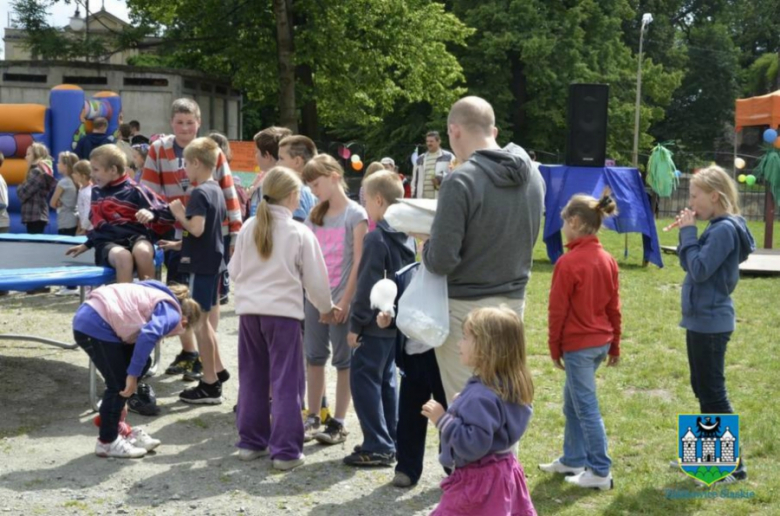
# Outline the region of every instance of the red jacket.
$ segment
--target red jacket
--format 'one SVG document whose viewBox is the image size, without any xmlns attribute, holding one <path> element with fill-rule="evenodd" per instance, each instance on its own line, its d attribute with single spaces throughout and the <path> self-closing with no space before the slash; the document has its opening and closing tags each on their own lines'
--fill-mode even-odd
<svg viewBox="0 0 780 516">
<path fill-rule="evenodd" d="M 603 249 L 597 237 L 593 235 L 579 238 L 566 245 L 569 251 L 558 260 L 554 268 L 549 300 L 548 317 L 549 346 L 552 359 L 559 359 L 564 352 L 575 351 L 611 343 L 609 354 L 615 356 L 620 354 L 621 317 L 619 293 L 618 266 L 613 257 Z"/>
</svg>

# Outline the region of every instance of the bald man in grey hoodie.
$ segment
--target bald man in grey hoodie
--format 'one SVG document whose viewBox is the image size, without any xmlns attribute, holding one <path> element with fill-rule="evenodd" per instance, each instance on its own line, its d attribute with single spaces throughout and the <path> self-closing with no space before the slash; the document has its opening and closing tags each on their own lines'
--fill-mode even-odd
<svg viewBox="0 0 780 516">
<path fill-rule="evenodd" d="M 464 386 L 474 371 L 460 363 L 458 344 L 462 337 L 462 323 L 468 313 L 476 308 L 506 304 L 523 317 L 525 289 L 529 279 L 533 249 L 540 231 L 545 187 L 542 177 L 525 150 L 511 143 L 502 149 L 496 142 L 497 132 L 493 107 L 480 97 L 464 97 L 452 106 L 448 120 L 450 145 L 461 164 L 442 183 L 431 234 L 423 249 L 423 263 L 430 272 L 447 276 L 450 317 L 450 333 L 443 345 L 435 350 L 448 403 Z"/>
</svg>

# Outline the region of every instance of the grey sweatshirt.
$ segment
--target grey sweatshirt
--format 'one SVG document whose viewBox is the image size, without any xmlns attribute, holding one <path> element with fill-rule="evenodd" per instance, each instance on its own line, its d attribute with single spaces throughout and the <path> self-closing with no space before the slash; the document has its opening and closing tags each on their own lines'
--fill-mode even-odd
<svg viewBox="0 0 780 516">
<path fill-rule="evenodd" d="M 436 274 L 448 276 L 449 297 L 456 299 L 476 299 L 495 296 L 523 299 L 530 274 L 533 249 L 539 234 L 542 216 L 545 186 L 541 175 L 525 151 L 514 143 L 502 149 L 481 150 L 474 153 L 466 162 L 445 178 L 441 186 L 437 208 L 430 237 L 423 250 L 423 261 L 428 270 Z"/>
</svg>

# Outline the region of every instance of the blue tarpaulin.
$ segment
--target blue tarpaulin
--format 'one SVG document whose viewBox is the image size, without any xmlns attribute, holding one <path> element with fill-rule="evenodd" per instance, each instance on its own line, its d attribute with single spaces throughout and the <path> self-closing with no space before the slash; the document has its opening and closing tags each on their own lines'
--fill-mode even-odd
<svg viewBox="0 0 780 516">
<path fill-rule="evenodd" d="M 619 233 L 638 232 L 643 234 L 644 260 L 663 268 L 657 232 L 651 207 L 639 172 L 636 168 L 614 167 L 576 167 L 560 165 L 540 165 L 540 171 L 546 184 L 545 204 L 546 216 L 543 236 L 551 262 L 555 263 L 563 253 L 561 230 L 563 223 L 559 213 L 574 194 L 583 193 L 599 198 L 604 188 L 609 185 L 618 207 L 618 215 L 607 219 L 603 225 Z"/>
</svg>

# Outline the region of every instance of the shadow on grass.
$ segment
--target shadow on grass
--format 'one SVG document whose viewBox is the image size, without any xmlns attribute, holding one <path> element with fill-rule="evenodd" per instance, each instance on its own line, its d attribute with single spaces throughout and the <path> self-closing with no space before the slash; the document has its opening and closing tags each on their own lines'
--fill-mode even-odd
<svg viewBox="0 0 780 516">
<path fill-rule="evenodd" d="M 614 497 L 611 503 L 602 513 L 607 516 L 616 516 L 630 514 L 650 514 L 682 516 L 692 514 L 701 508 L 701 498 L 696 498 L 696 495 L 700 495 L 705 492 L 698 489 L 690 482 L 679 481 L 667 483 L 664 487 L 645 487 L 637 492 L 619 493 Z"/>
<path fill-rule="evenodd" d="M 598 496 L 599 493 L 596 491 L 579 488 L 566 483 L 563 475 L 549 475 L 543 480 L 535 485 L 531 493 L 531 498 L 535 505 L 536 509 L 539 514 L 556 514 L 579 502 L 583 498 L 591 496 Z"/>
</svg>

